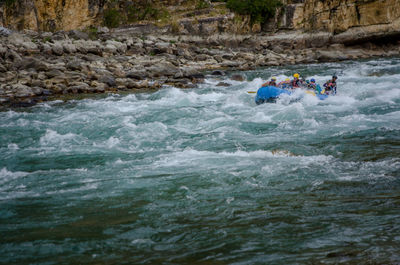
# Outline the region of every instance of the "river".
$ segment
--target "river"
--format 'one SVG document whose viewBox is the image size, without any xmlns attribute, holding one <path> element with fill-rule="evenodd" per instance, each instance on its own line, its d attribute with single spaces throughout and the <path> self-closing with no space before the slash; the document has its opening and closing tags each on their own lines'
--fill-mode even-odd
<svg viewBox="0 0 400 265">
<path fill-rule="evenodd" d="M 266 68 L 238 73 L 247 76 L 250 81 L 240 82 L 223 77 L 222 81 L 230 83 L 230 87 L 215 86 L 220 80 L 210 77 L 196 89 L 183 90 L 171 87 L 152 93 L 104 96 L 80 100 L 47 102 L 29 108 L 0 111 L 0 263 L 7 264 L 322 264 L 353 263 L 400 264 L 400 58 L 333 63 Z M 280 81 L 295 72 L 323 83 L 335 72 L 338 76 L 338 95 L 321 101 L 310 95 L 297 99 L 286 97 L 273 104 L 255 105 L 253 91 L 274 74 Z"/>
</svg>

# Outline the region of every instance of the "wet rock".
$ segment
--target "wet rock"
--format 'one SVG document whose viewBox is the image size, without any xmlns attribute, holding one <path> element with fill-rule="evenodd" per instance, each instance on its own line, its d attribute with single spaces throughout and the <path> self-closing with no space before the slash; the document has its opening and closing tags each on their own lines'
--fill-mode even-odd
<svg viewBox="0 0 400 265">
<path fill-rule="evenodd" d="M 216 70 L 212 72 L 211 75 L 216 76 L 225 76 L 226 74 L 224 71 L 220 70 Z"/>
<path fill-rule="evenodd" d="M 199 71 L 199 70 L 192 68 L 186 68 L 182 69 L 183 76 L 186 77 L 191 78 L 189 79 L 195 78 L 199 78 L 203 79 L 205 78 L 204 74 Z"/>
<path fill-rule="evenodd" d="M 219 82 L 216 86 L 224 87 L 228 87 L 231 86 L 229 83 L 223 82 Z"/>
<path fill-rule="evenodd" d="M 235 74 L 230 77 L 232 80 L 239 81 L 245 81 L 245 77 L 243 75 L 237 74 Z"/>
</svg>

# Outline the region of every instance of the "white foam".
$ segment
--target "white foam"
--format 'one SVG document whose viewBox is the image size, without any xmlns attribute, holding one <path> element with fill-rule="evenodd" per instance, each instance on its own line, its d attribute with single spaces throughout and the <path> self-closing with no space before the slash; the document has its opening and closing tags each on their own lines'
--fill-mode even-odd
<svg viewBox="0 0 400 265">
<path fill-rule="evenodd" d="M 43 146 L 49 146 L 62 144 L 67 141 L 69 140 L 73 140 L 77 138 L 77 135 L 73 133 L 69 133 L 62 135 L 64 134 L 59 134 L 55 131 L 50 129 L 46 129 L 46 133 L 40 139 L 40 144 Z"/>
<path fill-rule="evenodd" d="M 19 146 L 18 145 L 14 143 L 10 143 L 9 145 L 8 143 L 8 149 L 11 150 L 19 150 Z"/>
<path fill-rule="evenodd" d="M 29 173 L 27 172 L 23 172 L 19 171 L 13 172 L 6 169 L 8 168 L 5 167 L 0 170 L 0 185 L 2 185 L 6 183 L 15 179 L 17 179 L 29 175 Z"/>
</svg>

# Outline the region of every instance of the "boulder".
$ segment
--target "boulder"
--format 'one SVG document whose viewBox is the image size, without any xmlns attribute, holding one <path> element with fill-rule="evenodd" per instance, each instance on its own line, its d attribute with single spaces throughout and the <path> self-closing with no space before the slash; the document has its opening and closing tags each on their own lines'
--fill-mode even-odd
<svg viewBox="0 0 400 265">
<path fill-rule="evenodd" d="M 42 71 L 48 71 L 49 69 L 47 65 L 42 61 L 35 58 L 24 58 L 22 61 L 22 63 L 20 69 L 34 69 L 39 72 Z"/>
<path fill-rule="evenodd" d="M 101 76 L 98 80 L 100 82 L 106 84 L 110 87 L 114 87 L 116 86 L 116 82 L 114 77 L 110 75 L 103 75 L 105 76 Z"/>
<path fill-rule="evenodd" d="M 153 65 L 147 68 L 147 70 L 153 77 L 168 76 L 174 76 L 175 74 L 178 70 L 178 68 L 172 64 L 168 62 L 160 62 L 158 63 Z"/>
<path fill-rule="evenodd" d="M 78 71 L 82 69 L 82 66 L 80 61 L 76 60 L 71 60 L 73 61 L 69 61 L 66 65 L 67 69 L 74 71 Z"/>
<path fill-rule="evenodd" d="M 39 96 L 43 94 L 43 88 L 39 87 L 34 87 L 33 86 L 32 91 L 36 96 Z"/>
<path fill-rule="evenodd" d="M 62 45 L 58 43 L 57 43 L 53 45 L 52 48 L 52 53 L 55 55 L 59 56 L 63 55 L 64 51 L 64 49 Z"/>
<path fill-rule="evenodd" d="M 20 83 L 12 85 L 12 89 L 14 92 L 14 96 L 18 98 L 24 97 L 28 97 L 35 96 L 35 94 L 30 87 L 26 86 L 27 85 L 19 84 Z"/>
<path fill-rule="evenodd" d="M 182 69 L 181 70 L 183 74 L 183 77 L 186 77 L 191 79 L 194 78 L 205 78 L 204 74 L 202 73 L 198 70 L 194 68 L 187 67 Z"/>
<path fill-rule="evenodd" d="M 107 27 L 98 27 L 97 29 L 97 33 L 100 34 L 106 34 L 110 32 L 109 28 Z"/>
<path fill-rule="evenodd" d="M 52 69 L 52 70 L 45 72 L 46 77 L 49 78 L 59 77 L 64 75 L 60 70 L 56 69 Z"/>
<path fill-rule="evenodd" d="M 229 83 L 223 82 L 219 82 L 216 86 L 228 87 L 231 86 Z"/>
<path fill-rule="evenodd" d="M 106 43 L 106 50 L 108 46 L 110 48 L 113 50 L 115 49 L 114 54 L 116 51 L 123 54 L 125 53 L 127 49 L 127 45 L 124 43 L 123 43 L 116 41 L 111 40 L 107 40 Z"/>
<path fill-rule="evenodd" d="M 4 27 L 0 27 L 0 36 L 8 36 L 12 34 L 12 31 L 9 29 Z"/>
<path fill-rule="evenodd" d="M 224 71 L 220 70 L 216 70 L 212 72 L 211 75 L 216 76 L 225 76 L 226 74 Z"/>
<path fill-rule="evenodd" d="M 126 74 L 126 77 L 129 78 L 139 80 L 145 79 L 143 78 L 147 77 L 147 72 L 142 70 L 140 71 L 131 71 Z"/>
<path fill-rule="evenodd" d="M 75 45 L 71 43 L 63 43 L 63 45 L 62 45 L 65 52 L 68 53 L 72 54 L 76 53 L 77 50 Z"/>
<path fill-rule="evenodd" d="M 230 77 L 232 80 L 239 81 L 245 81 L 245 77 L 243 75 L 237 74 L 235 74 Z"/>
<path fill-rule="evenodd" d="M 77 30 L 72 30 L 68 32 L 68 36 L 71 38 L 78 40 L 89 40 L 89 35 L 87 33 Z"/>
</svg>

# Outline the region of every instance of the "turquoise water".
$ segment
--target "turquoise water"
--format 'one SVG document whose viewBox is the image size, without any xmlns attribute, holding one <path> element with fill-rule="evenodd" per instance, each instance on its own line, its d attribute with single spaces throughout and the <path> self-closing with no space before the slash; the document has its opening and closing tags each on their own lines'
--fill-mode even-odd
<svg viewBox="0 0 400 265">
<path fill-rule="evenodd" d="M 219 81 L 210 77 L 200 88 L 189 90 L 166 88 L 153 94 L 109 95 L 105 97 L 66 102 L 49 102 L 25 109 L 0 111 L 0 264 L 71 264 L 75 263 L 104 264 L 316 264 L 359 263 L 400 264 L 400 59 L 377 60 L 298 66 L 297 70 L 305 76 L 314 77 L 322 84 L 335 71 L 339 76 L 338 96 L 321 101 L 309 95 L 295 95 L 281 99 L 275 104 L 255 105 L 254 95 L 245 92 L 253 91 L 272 75 L 282 79 L 294 72 L 295 67 L 273 68 L 243 72 L 252 81 L 238 82 L 223 78 L 232 87 L 216 87 Z"/>
</svg>

